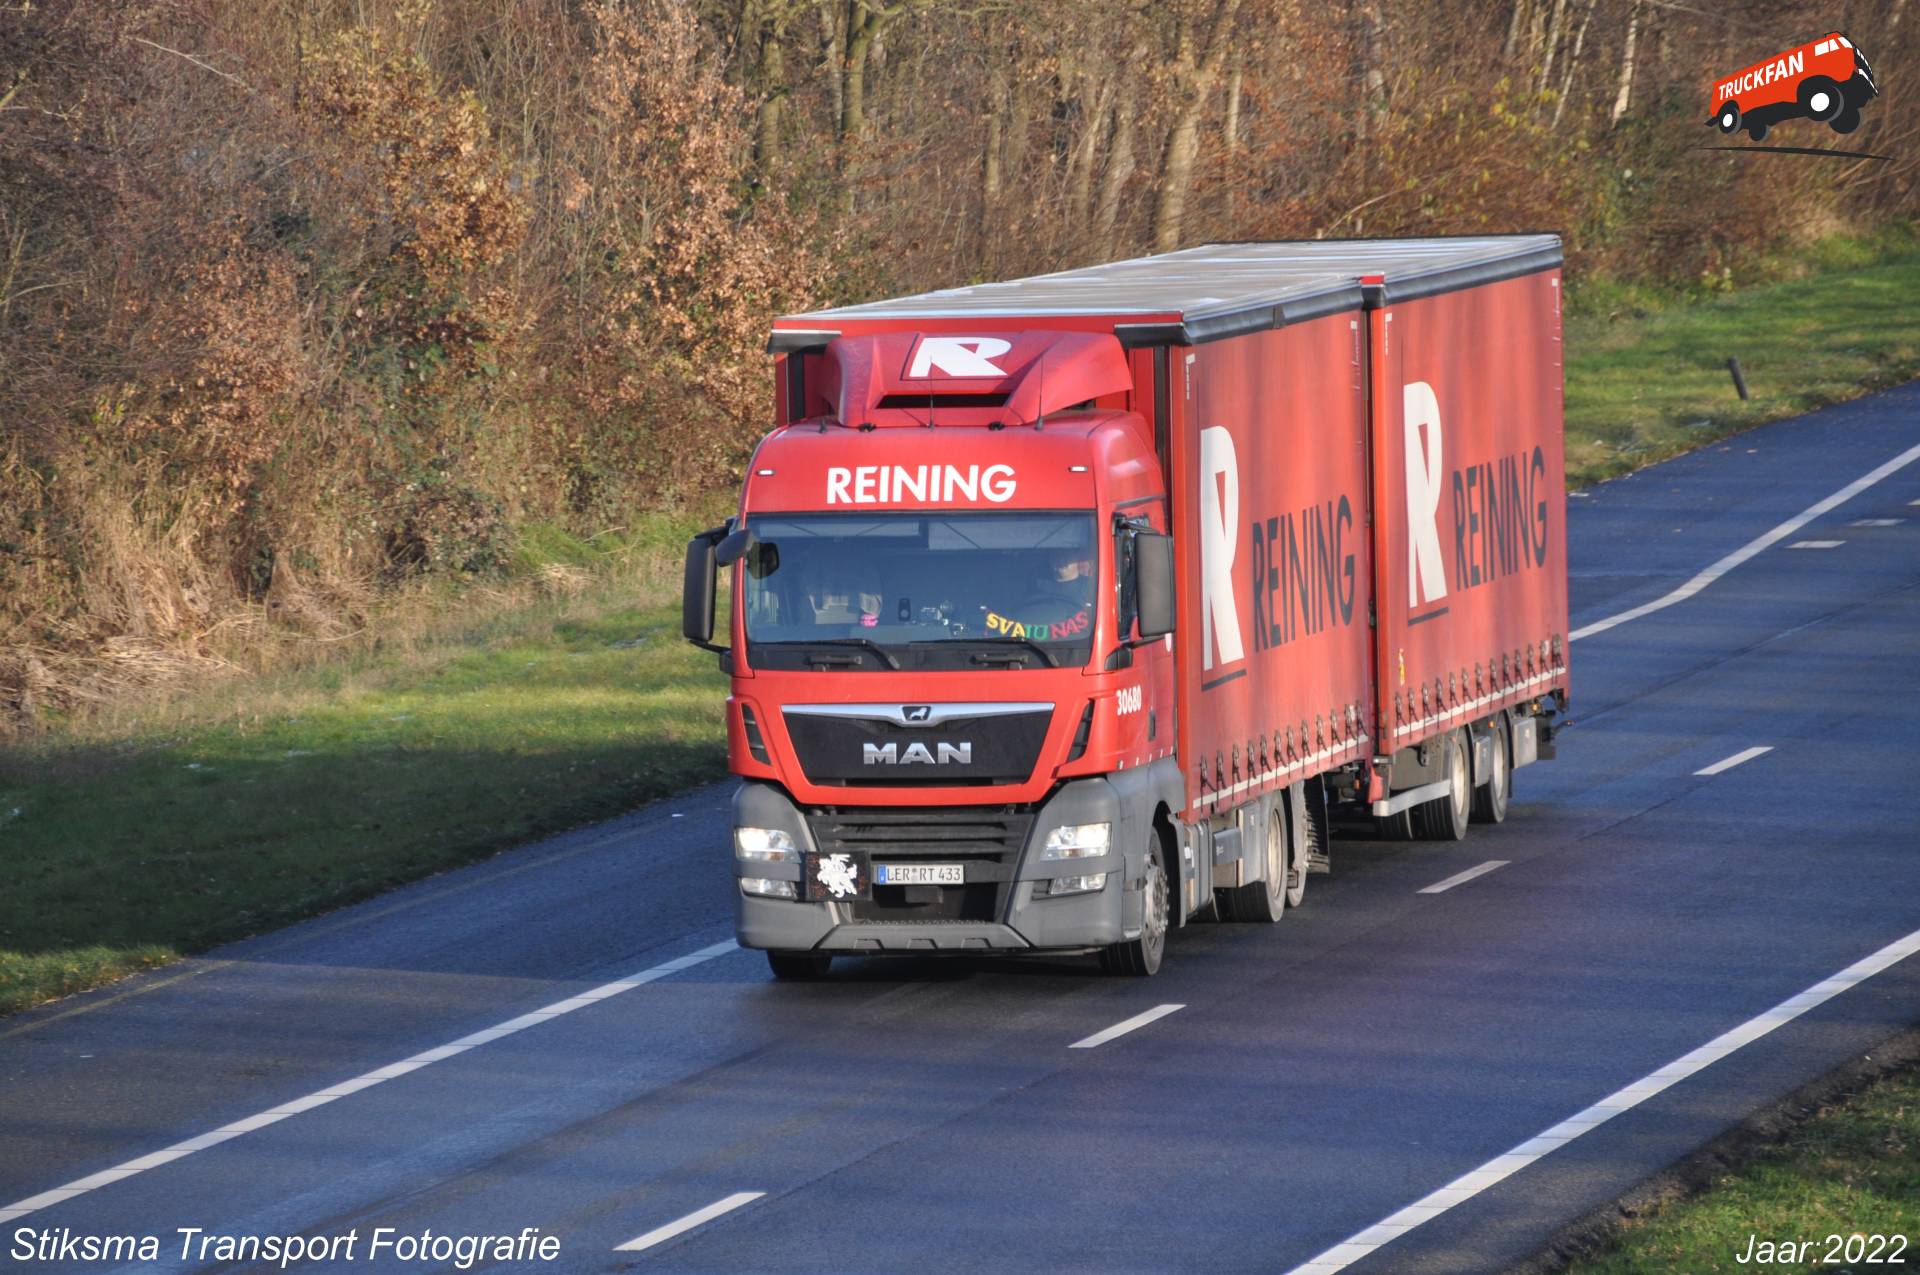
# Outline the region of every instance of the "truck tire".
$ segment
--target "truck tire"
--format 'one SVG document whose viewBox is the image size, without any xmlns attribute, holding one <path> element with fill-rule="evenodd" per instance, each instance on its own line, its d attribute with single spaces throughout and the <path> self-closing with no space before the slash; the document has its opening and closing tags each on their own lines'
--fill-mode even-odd
<svg viewBox="0 0 1920 1275">
<path fill-rule="evenodd" d="M 1495 824 L 1503 823 L 1509 807 L 1511 789 L 1512 771 L 1506 721 L 1504 717 L 1495 720 L 1491 735 L 1490 758 L 1490 772 L 1485 783 L 1474 790 L 1472 817 L 1474 821 Z"/>
<path fill-rule="evenodd" d="M 801 982 L 818 981 L 828 974 L 833 958 L 830 954 L 768 950 L 766 956 L 770 968 L 776 980 Z"/>
<path fill-rule="evenodd" d="M 1410 810 L 1414 834 L 1421 839 L 1443 841 L 1464 839 L 1467 832 L 1473 791 L 1464 732 L 1456 729 L 1446 736 L 1442 744 L 1445 757 L 1445 779 L 1449 787 L 1448 793 L 1414 807 Z"/>
<path fill-rule="evenodd" d="M 1827 76 L 1813 76 L 1802 82 L 1797 91 L 1798 104 L 1810 119 L 1820 122 L 1827 122 L 1839 114 L 1847 106 L 1841 87 Z"/>
<path fill-rule="evenodd" d="M 1840 134 L 1850 134 L 1858 128 L 1861 122 L 1861 112 L 1857 106 L 1849 104 L 1828 122 L 1831 129 Z"/>
<path fill-rule="evenodd" d="M 1736 102 L 1728 102 L 1720 110 L 1715 120 L 1716 125 L 1723 134 L 1730 135 L 1739 130 L 1741 118 L 1741 111 Z"/>
<path fill-rule="evenodd" d="M 1229 895 L 1225 912 L 1231 919 L 1244 922 L 1275 923 L 1283 919 L 1293 849 L 1283 805 L 1275 802 L 1265 823 L 1261 860 L 1264 879 L 1223 892 Z"/>
<path fill-rule="evenodd" d="M 1169 919 L 1170 897 L 1162 844 L 1157 835 L 1149 844 L 1143 894 L 1143 922 L 1141 932 L 1136 938 L 1113 944 L 1100 952 L 1101 966 L 1107 973 L 1120 976 L 1147 977 L 1157 973 L 1162 963 Z"/>
<path fill-rule="evenodd" d="M 1746 124 L 1746 130 L 1751 140 L 1755 143 L 1763 142 L 1770 131 L 1770 125 L 1760 121 L 1751 121 Z"/>
</svg>

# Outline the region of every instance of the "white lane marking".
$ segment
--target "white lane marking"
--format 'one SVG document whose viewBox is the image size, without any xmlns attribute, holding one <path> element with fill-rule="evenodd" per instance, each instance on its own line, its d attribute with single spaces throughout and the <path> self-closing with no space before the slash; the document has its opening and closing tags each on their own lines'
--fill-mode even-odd
<svg viewBox="0 0 1920 1275">
<path fill-rule="evenodd" d="M 1152 1009 L 1124 1020 L 1072 1044 L 1069 1048 L 1086 1049 L 1097 1047 L 1123 1035 L 1145 1026 L 1185 1007 L 1184 1004 L 1162 1004 Z"/>
<path fill-rule="evenodd" d="M 1860 528 L 1882 528 L 1900 525 L 1906 520 L 1902 518 L 1863 518 L 1852 521 L 1848 526 Z"/>
<path fill-rule="evenodd" d="M 1579 628 L 1571 634 L 1570 640 L 1579 640 L 1653 613 L 1693 597 L 1731 570 L 1797 531 L 1808 523 L 1920 458 L 1920 444 L 1909 449 L 1714 563 L 1677 588 L 1657 599 Z"/>
<path fill-rule="evenodd" d="M 1444 879 L 1417 891 L 1422 894 L 1438 894 L 1509 865 L 1510 861 L 1492 860 Z"/>
<path fill-rule="evenodd" d="M 1841 546 L 1846 542 L 1842 540 L 1824 539 L 1811 539 L 1794 542 L 1787 547 L 1793 550 L 1830 550 Z"/>
<path fill-rule="evenodd" d="M 615 1247 L 615 1252 L 636 1252 L 655 1246 L 764 1196 L 766 1192 L 754 1191 L 742 1191 L 728 1196 L 673 1222 L 666 1224 Z"/>
<path fill-rule="evenodd" d="M 490 1042 L 737 950 L 736 942 L 728 940 L 638 972 L 442 1046 L 425 1051 L 103 1171 L 0 1208 L 0 1223 L 8 1222 L 73 1197 L 265 1127 Z"/>
<path fill-rule="evenodd" d="M 1694 772 L 1695 776 L 1713 776 L 1736 767 L 1773 750 L 1771 746 L 1753 746 Z"/>
<path fill-rule="evenodd" d="M 1879 950 L 1570 1117 L 1295 1268 L 1287 1275 L 1330 1275 L 1363 1258 L 1394 1239 L 1510 1177 L 1551 1152 L 1633 1108 L 1919 951 L 1920 931 L 1914 931 Z"/>
</svg>

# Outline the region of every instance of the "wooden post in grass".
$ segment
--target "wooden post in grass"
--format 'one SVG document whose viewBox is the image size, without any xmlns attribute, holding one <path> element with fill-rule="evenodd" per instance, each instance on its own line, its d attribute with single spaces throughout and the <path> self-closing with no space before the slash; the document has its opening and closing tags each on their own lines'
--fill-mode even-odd
<svg viewBox="0 0 1920 1275">
<path fill-rule="evenodd" d="M 1739 397 L 1743 401 L 1749 401 L 1751 396 L 1739 361 L 1737 357 L 1729 357 L 1726 362 L 1732 378 L 1734 386 Z"/>
</svg>

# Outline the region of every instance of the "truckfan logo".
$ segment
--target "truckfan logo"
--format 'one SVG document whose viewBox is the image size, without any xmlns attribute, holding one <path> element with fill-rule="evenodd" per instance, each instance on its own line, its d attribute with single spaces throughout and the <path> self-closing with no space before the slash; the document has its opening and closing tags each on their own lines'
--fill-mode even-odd
<svg viewBox="0 0 1920 1275">
<path fill-rule="evenodd" d="M 1773 126 L 1788 120 L 1803 118 L 1828 125 L 1835 133 L 1850 134 L 1860 126 L 1862 107 L 1880 92 L 1867 59 L 1846 35 L 1833 31 L 1818 40 L 1791 49 L 1714 82 L 1709 123 L 1728 135 L 1744 129 L 1755 144 L 1763 140 Z"/>
<path fill-rule="evenodd" d="M 868 766 L 920 764 L 939 765 L 952 764 L 971 765 L 972 741 L 949 742 L 936 740 L 931 746 L 920 742 L 909 743 L 904 749 L 895 741 L 882 744 L 863 742 L 863 764 Z"/>
</svg>

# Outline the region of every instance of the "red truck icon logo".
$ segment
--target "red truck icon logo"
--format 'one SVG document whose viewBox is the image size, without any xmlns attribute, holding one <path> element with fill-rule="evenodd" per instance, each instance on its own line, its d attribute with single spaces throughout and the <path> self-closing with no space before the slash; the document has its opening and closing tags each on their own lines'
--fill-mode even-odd
<svg viewBox="0 0 1920 1275">
<path fill-rule="evenodd" d="M 1861 50 L 1845 35 L 1834 32 L 1714 82 L 1711 118 L 1705 121 L 1729 135 L 1744 128 L 1755 143 L 1763 140 L 1773 125 L 1789 119 L 1805 118 L 1824 123 L 1840 134 L 1852 133 L 1860 124 L 1862 106 L 1880 93 L 1871 68 Z"/>
</svg>

